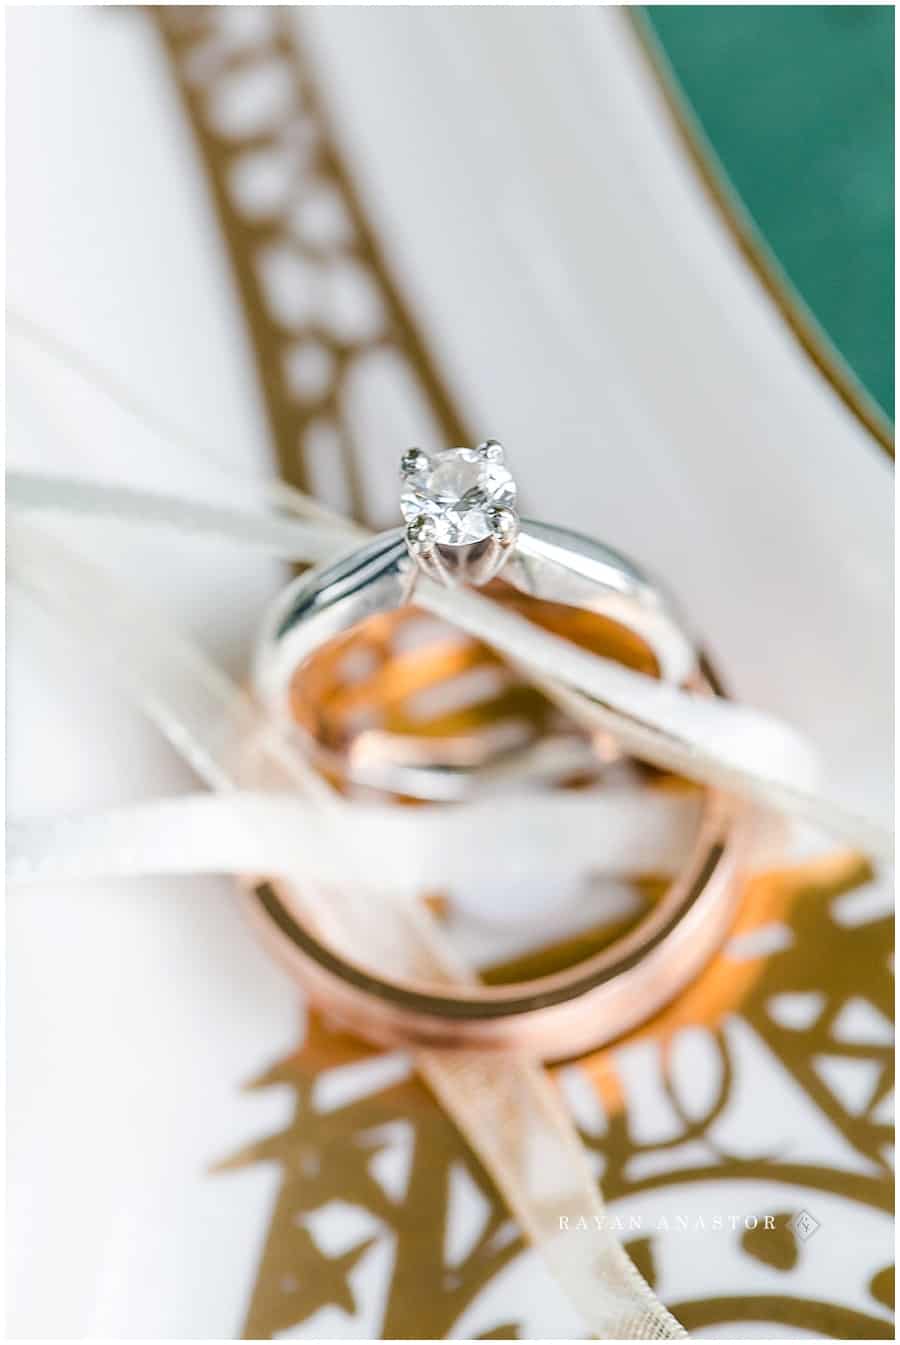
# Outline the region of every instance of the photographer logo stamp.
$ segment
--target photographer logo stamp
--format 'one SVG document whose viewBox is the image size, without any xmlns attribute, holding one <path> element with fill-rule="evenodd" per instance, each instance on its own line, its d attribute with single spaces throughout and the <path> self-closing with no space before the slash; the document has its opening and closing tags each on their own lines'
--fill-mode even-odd
<svg viewBox="0 0 900 1345">
<path fill-rule="evenodd" d="M 806 1210 L 800 1210 L 791 1221 L 790 1226 L 798 1240 L 805 1243 L 810 1240 L 821 1227 L 820 1222 Z"/>
</svg>

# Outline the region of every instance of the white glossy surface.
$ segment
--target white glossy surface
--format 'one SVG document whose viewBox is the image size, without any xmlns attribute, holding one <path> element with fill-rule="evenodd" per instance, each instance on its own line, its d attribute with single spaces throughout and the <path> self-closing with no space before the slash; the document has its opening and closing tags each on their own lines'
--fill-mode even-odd
<svg viewBox="0 0 900 1345">
<path fill-rule="evenodd" d="M 737 692 L 810 733 L 858 801 L 882 805 L 890 779 L 891 475 L 885 460 L 810 367 L 739 260 L 679 156 L 621 19 L 607 9 L 317 9 L 303 11 L 324 88 L 387 250 L 476 433 L 505 441 L 529 511 L 601 536 L 663 574 L 696 617 Z M 243 1095 L 239 1088 L 297 1041 L 298 997 L 242 928 L 226 883 L 100 884 L 17 895 L 9 907 L 10 1334 L 30 1336 L 230 1336 L 238 1332 L 278 1176 L 265 1165 L 211 1178 L 209 1164 L 283 1123 L 290 1101 L 278 1089 Z M 8 13 L 8 300 L 113 370 L 139 394 L 206 438 L 223 459 L 253 474 L 269 466 L 262 419 L 228 273 L 193 151 L 150 27 L 136 11 L 31 8 Z M 18 815 L 100 805 L 186 788 L 189 779 L 167 748 L 52 635 L 37 641 L 14 606 L 10 618 L 9 806 Z M 278 567 L 204 545 L 160 544 L 93 526 L 78 544 L 124 568 L 238 671 L 261 603 L 281 581 Z M 11 462 L 101 472 L 144 484 L 205 490 L 209 474 L 79 397 L 80 412 L 52 431 L 33 394 L 13 387 Z M 769 1149 L 810 1145 L 830 1162 L 851 1162 L 826 1123 L 794 1106 L 778 1068 L 755 1041 L 735 1042 L 746 1088 L 722 1139 L 735 1144 L 766 1116 Z M 425 423 L 412 395 L 384 399 L 378 378 L 355 396 L 352 413 L 371 435 L 364 473 L 387 522 L 393 522 L 396 453 Z M 489 1330 L 514 1301 L 526 1333 L 551 1336 L 573 1329 L 543 1271 L 524 1256 L 472 1308 L 459 1332 Z M 886 1235 L 857 1211 L 803 1273 L 855 1306 L 871 1307 L 845 1265 L 844 1250 Z M 329 1308 L 306 1325 L 309 1335 L 376 1333 L 389 1248 L 381 1244 L 363 1269 L 357 1317 Z M 772 1291 L 778 1272 L 723 1255 L 703 1259 L 705 1293 Z M 662 1297 L 696 1289 L 697 1252 L 675 1239 L 661 1258 Z M 650 1096 L 653 1065 L 636 1050 L 626 1072 L 630 1097 Z M 580 491 L 555 469 L 561 454 L 579 465 Z M 755 1206 L 757 1191 L 727 1195 Z"/>
</svg>

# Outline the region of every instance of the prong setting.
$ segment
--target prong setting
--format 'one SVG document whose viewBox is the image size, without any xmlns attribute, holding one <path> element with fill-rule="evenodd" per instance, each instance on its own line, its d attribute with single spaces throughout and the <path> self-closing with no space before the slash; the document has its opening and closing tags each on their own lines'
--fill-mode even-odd
<svg viewBox="0 0 900 1345">
<path fill-rule="evenodd" d="M 411 549 L 423 552 L 434 546 L 436 535 L 436 527 L 433 520 L 426 515 L 422 514 L 412 519 L 407 526 L 406 533 L 407 541 Z"/>
<path fill-rule="evenodd" d="M 418 447 L 412 447 L 403 454 L 400 464 L 400 473 L 402 478 L 407 479 L 428 470 L 429 462 L 427 455 Z"/>
<path fill-rule="evenodd" d="M 493 439 L 489 439 L 478 445 L 476 452 L 481 459 L 488 462 L 503 463 L 504 459 L 504 450 L 502 445 L 497 441 Z"/>
<path fill-rule="evenodd" d="M 488 514 L 492 537 L 504 547 L 511 545 L 518 533 L 518 517 L 512 509 L 505 507 L 499 506 L 491 509 Z"/>
<path fill-rule="evenodd" d="M 437 529 L 433 518 L 421 513 L 407 524 L 406 533 L 406 542 L 414 567 L 414 573 L 421 573 L 445 586 L 450 586 L 453 581 L 436 543 Z"/>
<path fill-rule="evenodd" d="M 503 447 L 495 440 L 487 440 L 476 448 L 454 448 L 426 454 L 419 448 L 408 449 L 401 461 L 401 510 L 407 523 L 406 542 L 416 570 L 445 584 L 484 585 L 498 573 L 518 535 L 517 493 L 515 481 L 505 465 Z"/>
</svg>

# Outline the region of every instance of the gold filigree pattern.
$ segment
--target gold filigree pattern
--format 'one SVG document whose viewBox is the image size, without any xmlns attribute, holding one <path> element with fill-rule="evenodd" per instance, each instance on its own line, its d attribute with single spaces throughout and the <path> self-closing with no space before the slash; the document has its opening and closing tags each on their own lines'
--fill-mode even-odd
<svg viewBox="0 0 900 1345">
<path fill-rule="evenodd" d="M 267 1160 L 280 1164 L 282 1181 L 244 1329 L 246 1339 L 266 1338 L 308 1319 L 326 1302 L 356 1306 L 347 1277 L 368 1243 L 323 1268 L 320 1253 L 304 1229 L 303 1220 L 337 1199 L 372 1214 L 395 1241 L 395 1263 L 383 1319 L 384 1338 L 408 1339 L 426 1333 L 436 1337 L 444 1336 L 476 1293 L 519 1252 L 521 1244 L 483 1169 L 423 1084 L 413 1076 L 373 1090 L 345 1105 L 323 1111 L 315 1103 L 316 1082 L 331 1070 L 373 1058 L 370 1048 L 311 1017 L 303 1048 L 257 1080 L 252 1087 L 289 1084 L 297 1098 L 293 1119 L 284 1131 L 225 1161 L 219 1171 Z M 491 1209 L 478 1240 L 461 1263 L 448 1267 L 443 1246 L 452 1168 L 461 1162 Z M 387 1127 L 398 1125 L 410 1131 L 411 1154 L 408 1183 L 401 1198 L 390 1195 L 374 1174 Z M 427 1321 L 423 1321 L 423 1305 L 427 1303 Z"/>
<path fill-rule="evenodd" d="M 467 443 L 469 437 L 393 280 L 324 119 L 309 65 L 295 40 L 289 13 L 274 7 L 248 8 L 173 6 L 153 10 L 176 84 L 194 131 L 238 289 L 282 477 L 302 489 L 311 489 L 370 523 L 358 473 L 361 446 L 354 443 L 346 396 L 355 371 L 373 352 L 389 353 L 405 368 L 412 366 L 421 395 L 446 443 Z"/>
<path fill-rule="evenodd" d="M 728 945 L 691 988 L 630 1038 L 583 1061 L 604 1101 L 610 1127 L 600 1141 L 584 1136 L 587 1145 L 601 1148 L 605 1161 L 603 1191 L 611 1203 L 629 1194 L 684 1183 L 726 1182 L 736 1178 L 823 1191 L 890 1213 L 893 1207 L 893 1182 L 887 1149 L 893 1134 L 891 1120 L 877 1116 L 891 1090 L 893 1053 L 889 1033 L 893 998 L 891 967 L 893 919 L 888 914 L 850 926 L 842 916 L 841 898 L 865 891 L 874 876 L 865 859 L 849 852 L 758 878 L 749 884 L 741 917 Z M 842 1133 L 855 1153 L 870 1161 L 867 1172 L 769 1154 L 765 1135 L 760 1136 L 758 1154 L 733 1153 L 712 1135 L 716 1121 L 732 1106 L 737 1065 L 724 1028 L 734 1016 L 748 1024 L 820 1112 Z M 733 1298 L 671 1305 L 688 1330 L 730 1321 L 767 1320 L 832 1335 L 886 1338 L 892 1333 L 885 1322 L 853 1313 L 843 1316 L 833 1304 Z M 617 1062 L 624 1047 L 640 1039 L 656 1044 L 662 1082 L 681 1125 L 666 1144 L 641 1144 L 634 1139 Z M 701 1115 L 689 1117 L 674 1089 L 671 1064 L 673 1042 L 689 1027 L 706 1031 L 722 1056 L 720 1089 Z M 872 1066 L 874 1081 L 864 1107 L 855 1107 L 825 1082 L 816 1065 L 823 1058 L 863 1061 Z M 801 1250 L 787 1235 L 787 1223 L 798 1211 L 778 1211 L 777 1237 L 767 1240 L 764 1231 L 743 1241 L 743 1250 L 790 1272 Z M 636 1155 L 675 1148 L 699 1140 L 708 1151 L 705 1160 L 635 1180 L 631 1173 Z M 886 1032 L 881 1044 L 841 1032 L 838 1025 L 850 1004 L 867 1006 L 867 1021 L 882 1019 Z M 781 930 L 786 935 L 780 948 L 743 955 L 748 936 Z M 785 1024 L 778 1008 L 785 1000 L 806 1011 L 803 1018 Z M 874 1302 L 886 1301 L 869 1287 Z"/>
<path fill-rule="evenodd" d="M 880 1149 L 891 1127 L 872 1118 L 887 1087 L 890 1051 L 864 1042 L 835 1041 L 834 1028 L 845 1005 L 860 998 L 881 1015 L 890 1014 L 890 920 L 886 917 L 854 926 L 849 957 L 843 943 L 847 930 L 834 906 L 843 893 L 863 892 L 871 874 L 859 857 L 849 855 L 759 878 L 750 885 L 735 936 L 685 995 L 634 1034 L 578 1063 L 597 1088 L 608 1123 L 602 1135 L 583 1131 L 582 1140 L 603 1162 L 603 1193 L 612 1207 L 629 1197 L 682 1184 L 687 1190 L 741 1180 L 815 1192 L 837 1193 L 846 1201 L 890 1213 L 894 1185 Z M 311 1319 L 322 1303 L 317 1251 L 301 1259 L 296 1231 L 314 1211 L 336 1199 L 375 1215 L 382 1235 L 396 1239 L 396 1258 L 383 1323 L 384 1338 L 443 1338 L 485 1286 L 522 1248 L 482 1167 L 424 1087 L 412 1078 L 375 1090 L 337 1110 L 319 1111 L 314 1098 L 316 1080 L 345 1064 L 372 1059 L 370 1049 L 312 1019 L 304 1048 L 253 1085 L 290 1084 L 298 1099 L 288 1129 L 229 1160 L 223 1168 L 273 1160 L 281 1166 L 282 1182 L 245 1327 L 248 1338 L 266 1337 Z M 762 1135 L 758 1154 L 732 1153 L 714 1136 L 715 1122 L 733 1106 L 734 1069 L 723 1027 L 731 1017 L 747 1023 L 852 1144 L 856 1152 L 876 1159 L 869 1172 L 771 1155 Z M 784 1295 L 727 1296 L 671 1304 L 688 1330 L 743 1321 L 767 1321 L 842 1338 L 891 1338 L 893 1329 L 877 1310 L 891 1304 L 892 1278 L 889 1268 L 875 1273 L 867 1287 L 872 1314 L 790 1293 L 790 1274 L 804 1253 L 789 1227 L 797 1208 L 774 1208 L 775 1231 L 734 1231 L 734 1252 L 765 1261 L 785 1276 Z M 654 1043 L 662 1077 L 670 1091 L 673 1083 L 666 1062 L 675 1039 L 686 1028 L 703 1029 L 722 1050 L 725 1067 L 719 1092 L 701 1115 L 688 1118 L 675 1100 L 678 1125 L 665 1140 L 643 1143 L 637 1136 L 618 1067 L 623 1052 L 640 1040 Z M 491 1208 L 481 1235 L 461 1264 L 448 1267 L 444 1247 L 453 1166 L 463 1165 Z M 824 1094 L 812 1061 L 835 1050 L 847 1058 L 873 1060 L 882 1072 L 869 1105 L 856 1114 L 834 1093 Z M 401 1198 L 389 1198 L 372 1172 L 388 1124 L 403 1123 L 413 1135 L 408 1182 Z M 805 994 L 810 986 L 825 1000 L 816 1022 L 769 1037 L 775 999 L 782 994 Z M 777 927 L 793 935 L 780 952 L 744 958 L 740 951 L 743 939 Z M 626 1244 L 642 1273 L 655 1283 L 653 1238 L 638 1238 Z M 665 1158 L 692 1141 L 704 1155 L 688 1167 Z M 291 1273 L 308 1285 L 305 1300 L 286 1278 L 286 1247 L 298 1255 Z M 650 1176 L 635 1175 L 635 1159 L 661 1158 Z M 497 1326 L 492 1338 L 517 1338 L 514 1326 Z M 835 980 L 828 976 L 837 955 L 846 972 Z"/>
</svg>

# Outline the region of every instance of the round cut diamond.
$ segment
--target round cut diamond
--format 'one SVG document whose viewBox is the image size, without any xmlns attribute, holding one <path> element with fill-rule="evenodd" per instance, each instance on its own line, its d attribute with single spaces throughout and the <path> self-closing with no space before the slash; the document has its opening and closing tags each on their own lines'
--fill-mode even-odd
<svg viewBox="0 0 900 1345">
<path fill-rule="evenodd" d="M 402 513 L 408 523 L 422 516 L 433 520 L 435 527 L 435 542 L 439 545 L 459 546 L 481 542 L 491 534 L 490 512 L 496 508 L 516 509 L 516 484 L 498 456 L 485 457 L 478 449 L 455 448 L 428 455 L 421 454 L 415 469 L 405 479 L 401 502 Z"/>
</svg>

